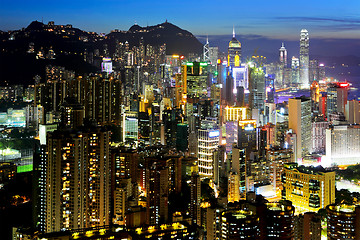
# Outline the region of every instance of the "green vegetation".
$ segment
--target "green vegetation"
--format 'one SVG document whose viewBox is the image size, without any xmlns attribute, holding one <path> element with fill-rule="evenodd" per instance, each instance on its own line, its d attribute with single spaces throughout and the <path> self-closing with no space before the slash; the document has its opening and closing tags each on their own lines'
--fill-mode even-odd
<svg viewBox="0 0 360 240">
<path fill-rule="evenodd" d="M 358 182 L 360 179 L 360 164 L 356 165 L 350 166 L 346 169 L 344 170 L 337 170 L 336 173 L 339 177 L 341 177 L 346 180 Z"/>
<path fill-rule="evenodd" d="M 349 190 L 345 189 L 341 189 L 340 191 L 336 190 L 335 197 L 335 203 L 340 204 L 338 203 L 354 204 L 358 204 L 358 203 L 360 199 L 360 193 L 356 192 L 350 192 Z"/>
</svg>

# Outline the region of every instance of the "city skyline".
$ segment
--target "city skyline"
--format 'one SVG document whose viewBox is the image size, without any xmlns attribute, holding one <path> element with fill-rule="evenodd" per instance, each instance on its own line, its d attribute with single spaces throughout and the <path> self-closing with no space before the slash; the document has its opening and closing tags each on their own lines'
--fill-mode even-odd
<svg viewBox="0 0 360 240">
<path fill-rule="evenodd" d="M 360 5 L 359 1 L 351 0 L 344 4 L 338 1 L 326 1 L 322 0 L 315 3 L 309 0 L 303 2 L 301 12 L 296 3 L 282 1 L 272 2 L 262 0 L 254 2 L 242 2 L 230 1 L 225 4 L 215 0 L 193 2 L 187 1 L 167 3 L 160 1 L 149 2 L 145 1 L 127 2 L 110 0 L 100 3 L 93 1 L 60 1 L 49 2 L 41 1 L 7 1 L 2 1 L 0 13 L 0 29 L 4 31 L 20 29 L 35 20 L 47 22 L 54 21 L 60 24 L 72 24 L 80 28 L 101 33 L 107 33 L 114 29 L 126 30 L 131 26 L 136 23 L 142 26 L 154 25 L 168 20 L 190 31 L 195 35 L 221 35 L 231 33 L 232 27 L 236 28 L 238 34 L 251 35 L 261 35 L 265 37 L 278 39 L 293 40 L 298 38 L 297 33 L 300 29 L 304 28 L 313 33 L 312 38 L 342 38 L 357 39 L 360 35 L 357 30 L 360 25 L 360 19 L 356 11 Z"/>
</svg>

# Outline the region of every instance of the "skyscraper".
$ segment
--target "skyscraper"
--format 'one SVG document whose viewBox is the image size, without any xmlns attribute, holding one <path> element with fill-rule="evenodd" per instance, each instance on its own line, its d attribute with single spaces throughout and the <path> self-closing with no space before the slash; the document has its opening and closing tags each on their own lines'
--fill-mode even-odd
<svg viewBox="0 0 360 240">
<path fill-rule="evenodd" d="M 285 67 L 287 66 L 287 51 L 284 45 L 284 43 L 282 43 L 282 45 L 280 49 L 279 50 L 279 60 L 281 65 Z"/>
<path fill-rule="evenodd" d="M 289 129 L 292 129 L 296 134 L 296 142 L 294 151 L 295 161 L 299 158 L 303 157 L 311 151 L 312 144 L 311 137 L 311 102 L 309 98 L 303 97 L 293 98 L 289 99 Z"/>
<path fill-rule="evenodd" d="M 231 41 L 229 42 L 228 53 L 228 67 L 232 67 L 230 68 L 236 67 L 240 67 L 241 59 L 241 44 L 235 37 L 235 31 L 233 28 L 233 37 Z"/>
<path fill-rule="evenodd" d="M 296 87 L 298 87 L 300 82 L 299 71 L 299 59 L 293 56 L 292 58 L 291 65 L 291 70 L 292 74 L 291 79 L 291 86 Z"/>
<path fill-rule="evenodd" d="M 215 121 L 209 118 L 202 121 L 201 124 L 201 129 L 198 130 L 198 155 L 199 173 L 201 177 L 205 177 L 213 179 L 214 175 L 214 169 L 215 165 L 214 158 L 213 154 L 219 144 L 220 132 L 217 125 Z"/>
<path fill-rule="evenodd" d="M 306 29 L 302 29 L 300 35 L 300 84 L 299 88 L 308 88 L 310 83 L 309 82 L 309 34 L 307 30 Z"/>
</svg>

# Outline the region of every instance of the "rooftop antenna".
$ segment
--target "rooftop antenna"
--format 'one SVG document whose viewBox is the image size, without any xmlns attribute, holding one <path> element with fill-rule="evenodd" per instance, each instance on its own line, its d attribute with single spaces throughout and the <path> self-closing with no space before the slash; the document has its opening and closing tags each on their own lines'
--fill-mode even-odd
<svg viewBox="0 0 360 240">
<path fill-rule="evenodd" d="M 235 29 L 233 24 L 233 38 L 235 38 Z"/>
</svg>

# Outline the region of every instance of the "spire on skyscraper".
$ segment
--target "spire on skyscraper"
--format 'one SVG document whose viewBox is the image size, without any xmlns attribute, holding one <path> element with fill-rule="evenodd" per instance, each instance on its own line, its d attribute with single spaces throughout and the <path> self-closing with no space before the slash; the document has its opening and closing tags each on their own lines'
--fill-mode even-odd
<svg viewBox="0 0 360 240">
<path fill-rule="evenodd" d="M 233 38 L 235 38 L 235 30 L 233 25 Z"/>
</svg>

